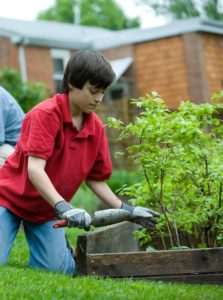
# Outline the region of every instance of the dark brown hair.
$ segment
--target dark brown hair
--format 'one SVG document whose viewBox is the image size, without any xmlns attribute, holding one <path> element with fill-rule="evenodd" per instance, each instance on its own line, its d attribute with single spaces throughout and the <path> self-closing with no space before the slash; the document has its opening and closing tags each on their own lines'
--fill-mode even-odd
<svg viewBox="0 0 223 300">
<path fill-rule="evenodd" d="M 87 81 L 92 85 L 98 88 L 106 89 L 115 79 L 115 74 L 110 64 L 106 58 L 100 53 L 96 51 L 90 50 L 81 50 L 74 54 L 69 60 L 66 67 L 63 79 L 62 86 L 62 90 L 64 93 L 68 93 L 70 89 L 69 84 L 77 88 L 82 89 L 84 85 Z"/>
</svg>

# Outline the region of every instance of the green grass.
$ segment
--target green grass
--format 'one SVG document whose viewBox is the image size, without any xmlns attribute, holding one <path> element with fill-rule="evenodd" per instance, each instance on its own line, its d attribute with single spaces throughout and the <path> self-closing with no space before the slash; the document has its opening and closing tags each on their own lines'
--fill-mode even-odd
<svg viewBox="0 0 223 300">
<path fill-rule="evenodd" d="M 168 284 L 170 283 L 143 281 L 134 281 L 129 279 L 125 280 L 105 279 L 86 277 L 78 277 L 72 278 L 68 276 L 30 269 L 26 267 L 29 255 L 23 232 L 19 232 L 7 266 L 0 266 L 0 300 L 31 300 L 68 299 L 77 300 L 81 299 L 92 300 L 125 300 L 130 299 L 166 300 L 170 299 L 175 300 L 204 300 L 209 299 L 218 300 L 223 299 L 223 287 L 212 285 Z M 67 229 L 67 233 L 72 243 L 75 243 L 77 235 L 83 232 L 81 230 L 71 229 Z"/>
<path fill-rule="evenodd" d="M 71 202 L 75 207 L 81 208 L 85 209 L 88 213 L 92 214 L 96 211 L 100 201 L 94 193 L 87 187 L 85 183 L 83 183 L 76 193 Z"/>
</svg>

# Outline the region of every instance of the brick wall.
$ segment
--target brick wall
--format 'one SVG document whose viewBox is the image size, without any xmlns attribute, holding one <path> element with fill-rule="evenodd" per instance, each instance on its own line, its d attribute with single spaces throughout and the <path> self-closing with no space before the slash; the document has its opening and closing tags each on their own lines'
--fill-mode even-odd
<svg viewBox="0 0 223 300">
<path fill-rule="evenodd" d="M 53 66 L 52 59 L 50 55 L 50 49 L 46 48 L 31 46 L 24 47 L 25 51 L 26 67 L 27 73 L 27 77 L 29 81 L 43 81 L 46 85 L 50 93 L 55 91 L 53 76 Z M 18 50 L 18 46 L 14 44 L 7 38 L 0 38 L 0 68 L 8 67 L 16 69 L 20 71 L 19 59 Z"/>
<path fill-rule="evenodd" d="M 205 67 L 207 75 L 207 79 L 208 89 L 209 96 L 216 92 L 223 90 L 223 36 L 211 34 L 203 34 L 204 55 L 205 57 Z"/>
<path fill-rule="evenodd" d="M 209 102 L 209 97 L 207 79 L 207 75 L 205 67 L 204 42 L 203 44 L 203 33 L 188 33 L 183 36 L 184 45 L 185 51 L 185 58 L 187 69 L 187 77 L 189 88 L 189 92 L 190 96 L 189 99 L 193 102 L 198 103 Z"/>
<path fill-rule="evenodd" d="M 138 91 L 137 89 L 138 96 L 144 96 L 146 92 L 157 91 L 166 101 L 167 105 L 171 108 L 177 108 L 181 100 L 189 99 L 189 91 L 186 66 L 183 40 L 181 36 L 175 36 L 177 37 L 165 38 L 165 39 L 148 42 L 135 45 L 134 50 L 134 57 L 136 76 Z"/>
<path fill-rule="evenodd" d="M 17 69 L 19 70 L 18 51 L 18 47 L 11 43 L 11 41 L 7 38 L 0 38 L 0 68 L 8 68 L 8 67 Z"/>
<path fill-rule="evenodd" d="M 51 92 L 55 92 L 55 87 L 53 78 L 53 74 L 54 72 L 52 59 L 50 53 L 50 49 L 46 48 L 30 46 L 25 48 L 26 64 L 28 81 L 29 80 L 36 81 L 43 81 Z"/>
</svg>

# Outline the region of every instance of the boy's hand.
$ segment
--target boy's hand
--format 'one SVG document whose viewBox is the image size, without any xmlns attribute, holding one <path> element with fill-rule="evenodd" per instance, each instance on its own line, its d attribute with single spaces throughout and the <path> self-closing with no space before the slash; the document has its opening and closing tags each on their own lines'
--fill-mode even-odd
<svg viewBox="0 0 223 300">
<path fill-rule="evenodd" d="M 121 209 L 123 209 L 129 212 L 130 214 L 130 221 L 134 222 L 150 230 L 154 229 L 154 228 L 157 223 L 157 217 L 159 217 L 159 213 L 156 212 L 151 209 L 139 206 L 134 207 L 124 203 L 122 203 Z"/>
<path fill-rule="evenodd" d="M 70 204 L 64 200 L 62 200 L 55 205 L 55 214 L 58 219 L 66 219 L 68 223 L 67 227 L 76 227 L 87 230 L 90 228 L 91 222 L 91 216 L 83 209 L 75 208 Z"/>
</svg>

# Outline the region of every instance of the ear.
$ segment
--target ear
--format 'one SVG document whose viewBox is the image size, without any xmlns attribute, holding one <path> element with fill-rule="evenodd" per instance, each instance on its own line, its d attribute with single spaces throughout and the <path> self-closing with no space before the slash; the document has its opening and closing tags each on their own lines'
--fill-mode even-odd
<svg viewBox="0 0 223 300">
<path fill-rule="evenodd" d="M 73 86 L 70 82 L 68 85 L 69 87 L 70 92 L 71 91 L 75 90 L 75 86 Z"/>
</svg>

